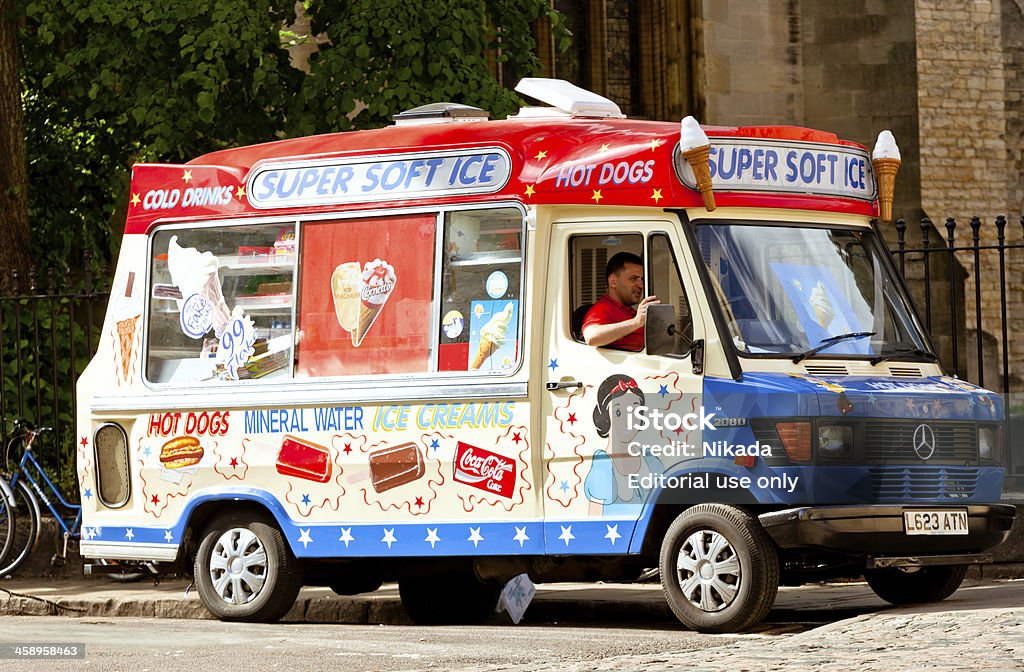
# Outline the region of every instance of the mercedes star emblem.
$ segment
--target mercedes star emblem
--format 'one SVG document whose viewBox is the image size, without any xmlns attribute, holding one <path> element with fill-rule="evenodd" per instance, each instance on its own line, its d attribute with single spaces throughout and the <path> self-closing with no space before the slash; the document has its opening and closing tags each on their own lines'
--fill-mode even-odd
<svg viewBox="0 0 1024 672">
<path fill-rule="evenodd" d="M 931 427 L 926 424 L 921 424 L 915 430 L 913 437 L 913 444 L 916 454 L 923 460 L 927 460 L 934 454 L 936 446 L 936 442 L 934 433 Z"/>
</svg>

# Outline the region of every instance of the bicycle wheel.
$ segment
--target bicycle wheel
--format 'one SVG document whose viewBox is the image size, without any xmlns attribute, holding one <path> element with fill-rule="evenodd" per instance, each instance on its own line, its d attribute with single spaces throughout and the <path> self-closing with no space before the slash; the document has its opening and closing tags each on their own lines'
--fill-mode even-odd
<svg viewBox="0 0 1024 672">
<path fill-rule="evenodd" d="M 2 565 L 13 540 L 12 530 L 16 524 L 15 513 L 11 506 L 11 501 L 13 497 L 7 482 L 0 477 L 0 565 Z"/>
<path fill-rule="evenodd" d="M 6 553 L 0 562 L 0 577 L 6 576 L 14 572 L 26 559 L 33 549 L 40 534 L 41 517 L 39 505 L 35 495 L 25 480 L 18 480 L 13 488 L 15 507 L 14 524 L 11 536 L 11 544 Z"/>
</svg>

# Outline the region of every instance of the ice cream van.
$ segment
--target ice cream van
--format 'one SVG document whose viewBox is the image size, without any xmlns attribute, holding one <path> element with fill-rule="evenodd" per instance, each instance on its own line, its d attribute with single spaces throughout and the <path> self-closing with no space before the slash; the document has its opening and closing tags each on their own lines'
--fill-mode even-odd
<svg viewBox="0 0 1024 672">
<path fill-rule="evenodd" d="M 887 131 L 872 151 L 827 132 L 787 126 L 720 127 L 626 119 L 613 102 L 560 80 L 526 79 L 516 90 L 540 103 L 501 121 L 476 108 L 443 102 L 400 113 L 388 128 L 286 140 L 210 153 L 183 165 L 135 165 L 125 231 L 99 349 L 78 383 L 77 470 L 83 506 L 82 554 L 90 559 L 149 562 L 191 573 L 205 606 L 221 620 L 270 621 L 285 615 L 302 585 L 327 585 L 342 595 L 366 592 L 394 580 L 414 622 L 476 622 L 492 612 L 503 585 L 524 574 L 536 582 L 630 579 L 658 567 L 667 602 L 683 624 L 706 633 L 746 629 L 765 617 L 781 584 L 862 575 L 879 596 L 896 604 L 943 599 L 957 589 L 967 569 L 1007 536 L 1015 509 L 1000 504 L 1003 402 L 998 395 L 945 374 L 883 243 L 900 151 Z M 643 295 L 652 297 L 640 351 L 587 345 L 582 321 L 608 288 L 607 261 L 621 251 L 641 258 Z"/>
</svg>

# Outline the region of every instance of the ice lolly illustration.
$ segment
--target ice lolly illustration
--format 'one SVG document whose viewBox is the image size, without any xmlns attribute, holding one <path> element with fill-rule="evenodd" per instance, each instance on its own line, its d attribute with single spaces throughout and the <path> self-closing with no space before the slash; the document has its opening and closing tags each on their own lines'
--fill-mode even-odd
<svg viewBox="0 0 1024 672">
<path fill-rule="evenodd" d="M 218 271 L 218 259 L 209 251 L 200 253 L 196 248 L 186 248 L 178 245 L 176 236 L 172 236 L 168 244 L 167 263 L 169 272 L 174 283 L 180 290 L 185 300 L 194 294 L 201 294 L 211 305 L 211 320 L 215 333 L 219 337 L 230 320 L 230 312 L 222 292 Z M 184 301 L 179 301 L 179 311 Z"/>
<path fill-rule="evenodd" d="M 369 464 L 372 488 L 378 493 L 384 492 L 391 489 L 417 480 L 425 474 L 425 466 L 423 457 L 417 445 L 412 442 L 399 445 L 373 450 L 369 455 Z"/>
<path fill-rule="evenodd" d="M 360 308 L 361 267 L 359 262 L 347 262 L 339 265 L 335 268 L 331 278 L 332 290 L 337 319 L 341 328 L 351 333 L 357 331 Z"/>
<path fill-rule="evenodd" d="M 694 117 L 688 116 L 681 121 L 680 148 L 684 157 L 692 168 L 696 181 L 696 185 L 701 194 L 706 210 L 711 211 L 716 209 L 711 177 L 709 159 L 711 144 L 709 139 Z"/>
<path fill-rule="evenodd" d="M 470 369 L 479 369 L 482 365 L 494 352 L 498 350 L 505 340 L 507 331 L 512 317 L 513 303 L 508 303 L 504 309 L 496 314 L 480 329 L 480 339 L 478 349 L 470 365 Z"/>
<path fill-rule="evenodd" d="M 385 261 L 378 259 L 365 264 L 361 277 L 359 314 L 356 328 L 352 333 L 352 344 L 357 347 L 361 344 L 370 328 L 376 320 L 380 312 L 390 296 L 396 284 L 396 275 L 393 267 Z"/>
<path fill-rule="evenodd" d="M 901 163 L 901 155 L 892 133 L 888 130 L 884 130 L 879 133 L 872 155 L 872 162 L 878 186 L 878 193 L 880 217 L 883 222 L 887 223 L 892 220 L 892 208 L 894 196 L 895 178 Z"/>
</svg>

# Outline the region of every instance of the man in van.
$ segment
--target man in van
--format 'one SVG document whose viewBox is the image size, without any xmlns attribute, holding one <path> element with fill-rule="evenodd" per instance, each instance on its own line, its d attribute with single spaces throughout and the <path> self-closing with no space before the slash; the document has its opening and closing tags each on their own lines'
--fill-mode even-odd
<svg viewBox="0 0 1024 672">
<path fill-rule="evenodd" d="M 635 351 L 643 350 L 644 345 L 644 329 L 648 304 L 659 303 L 655 296 L 643 297 L 644 286 L 643 263 L 641 257 L 629 252 L 620 252 L 610 257 L 606 269 L 607 291 L 588 311 L 583 321 L 582 333 L 586 343 L 593 346 L 604 346 Z"/>
</svg>

